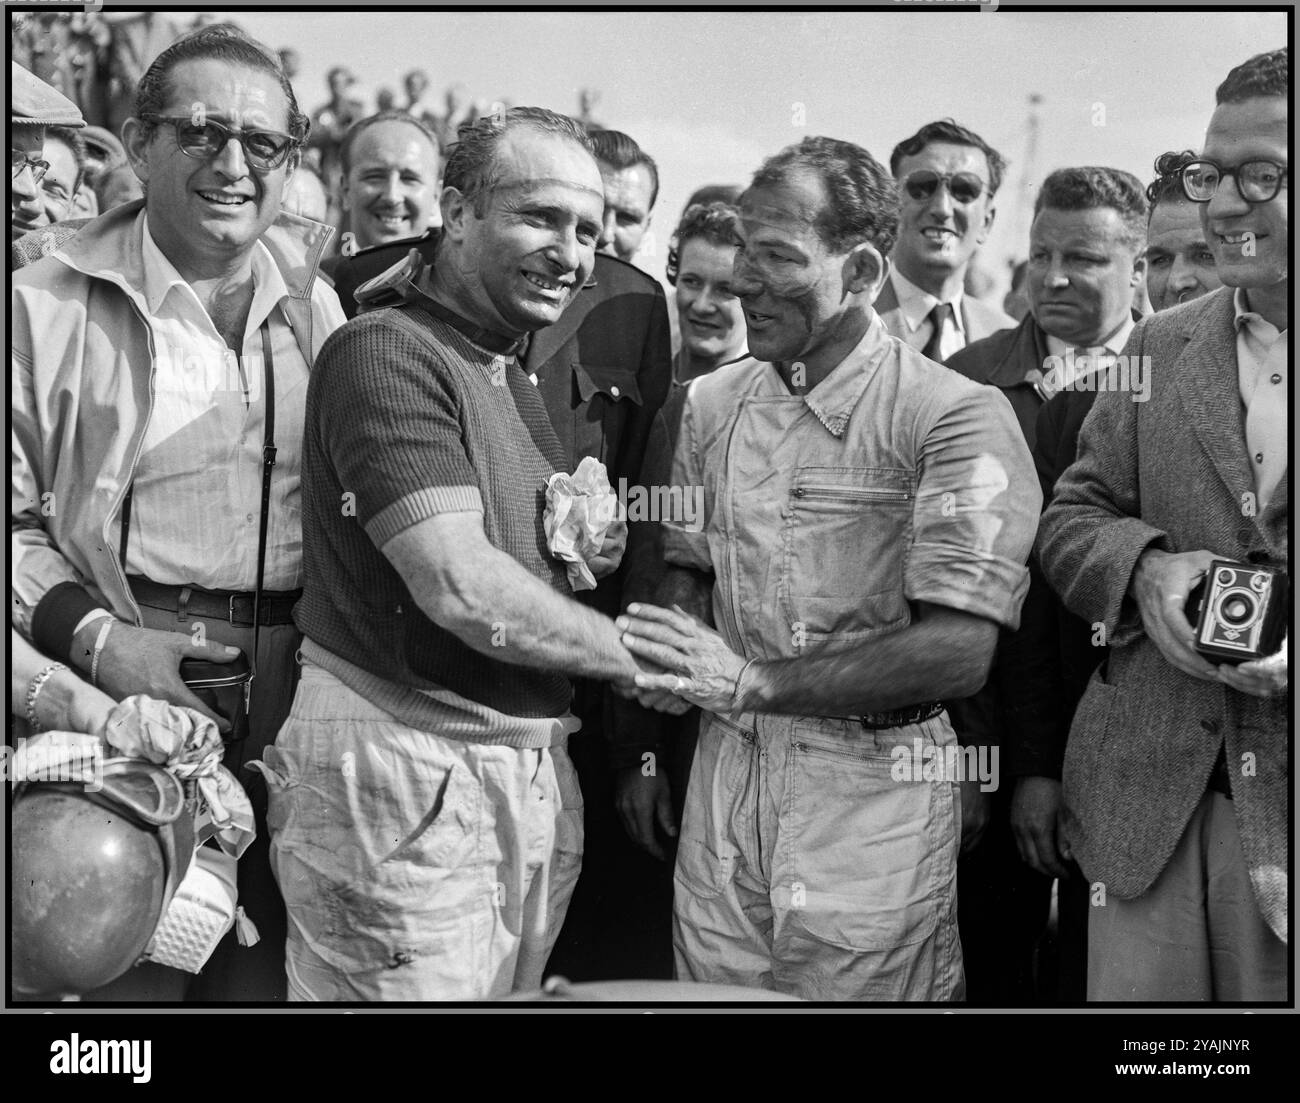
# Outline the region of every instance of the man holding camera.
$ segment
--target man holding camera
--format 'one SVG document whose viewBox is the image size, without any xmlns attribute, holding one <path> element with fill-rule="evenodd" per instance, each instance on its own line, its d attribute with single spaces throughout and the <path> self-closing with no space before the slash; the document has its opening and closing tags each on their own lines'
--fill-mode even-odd
<svg viewBox="0 0 1300 1103">
<path fill-rule="evenodd" d="M 228 732 L 248 734 L 225 761 L 235 771 L 272 739 L 290 708 L 298 637 L 290 616 L 301 585 L 299 456 L 308 370 L 324 339 L 344 321 L 336 296 L 315 274 L 331 230 L 280 211 L 282 191 L 296 166 L 307 123 L 273 54 L 232 28 L 213 26 L 180 39 L 149 66 L 123 134 L 130 162 L 148 194 L 89 223 L 69 243 L 15 275 L 12 302 L 12 618 L 46 653 L 69 662 L 116 699 L 141 693 L 216 715 L 182 681 L 183 660 L 252 661 L 256 674 L 246 706 L 217 717 Z M 259 841 L 240 863 L 240 901 L 261 932 L 261 944 L 215 959 L 202 979 L 205 999 L 283 1000 L 283 910 L 266 862 L 263 824 Z M 124 999 L 180 999 L 184 978 L 181 974 L 146 976 L 137 969 Z M 248 787 L 256 807 L 265 795 L 257 782 Z"/>
<path fill-rule="evenodd" d="M 1045 574 L 1071 611 L 1091 622 L 1111 649 L 1106 667 L 1094 676 L 1074 718 L 1064 768 L 1065 831 L 1074 855 L 1091 882 L 1088 999 L 1154 1001 L 1267 1001 L 1287 997 L 1288 820 L 1287 647 L 1233 665 L 1198 651 L 1186 606 L 1194 589 L 1204 581 L 1211 632 L 1238 631 L 1230 601 L 1219 600 L 1215 559 L 1244 564 L 1227 575 L 1260 580 L 1255 610 L 1289 599 L 1284 574 L 1289 539 L 1288 428 L 1288 145 L 1289 53 L 1285 49 L 1257 56 L 1234 69 L 1221 85 L 1201 158 L 1183 169 L 1183 189 L 1200 214 L 1225 288 L 1139 322 L 1123 351 L 1129 357 L 1151 357 L 1149 402 L 1120 391 L 1101 392 L 1081 431 L 1078 460 L 1063 475 L 1040 529 L 1038 549 Z"/>
</svg>

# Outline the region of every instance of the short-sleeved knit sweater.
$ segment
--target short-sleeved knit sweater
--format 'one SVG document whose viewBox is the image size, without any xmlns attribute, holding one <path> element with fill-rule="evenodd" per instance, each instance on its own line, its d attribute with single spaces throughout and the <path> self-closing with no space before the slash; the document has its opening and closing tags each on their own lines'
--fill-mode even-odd
<svg viewBox="0 0 1300 1103">
<path fill-rule="evenodd" d="M 429 300 L 365 313 L 331 334 L 315 362 L 308 391 L 302 472 L 304 595 L 294 614 L 299 629 L 320 648 L 392 686 L 418 690 L 443 689 L 509 717 L 557 717 L 567 711 L 571 690 L 564 675 L 512 664 L 502 625 L 480 625 L 483 646 L 499 645 L 500 658 L 476 650 L 426 617 L 380 548 L 391 538 L 419 521 L 442 512 L 481 510 L 487 539 L 557 591 L 569 593 L 563 566 L 546 552 L 543 517 L 545 481 L 565 463 L 540 395 L 519 366 L 509 341 L 486 333 Z"/>
</svg>

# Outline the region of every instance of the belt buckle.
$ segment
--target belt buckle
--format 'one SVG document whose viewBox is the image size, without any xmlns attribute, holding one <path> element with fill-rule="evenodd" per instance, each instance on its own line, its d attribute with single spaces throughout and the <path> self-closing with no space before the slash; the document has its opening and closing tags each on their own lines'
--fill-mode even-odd
<svg viewBox="0 0 1300 1103">
<path fill-rule="evenodd" d="M 228 597 L 228 623 L 232 626 L 236 626 L 234 603 L 238 595 L 232 592 Z"/>
</svg>

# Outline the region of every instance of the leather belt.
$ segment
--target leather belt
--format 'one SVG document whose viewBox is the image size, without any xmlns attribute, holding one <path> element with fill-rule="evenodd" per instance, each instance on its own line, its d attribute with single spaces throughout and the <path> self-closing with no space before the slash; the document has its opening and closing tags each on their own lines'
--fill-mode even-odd
<svg viewBox="0 0 1300 1103">
<path fill-rule="evenodd" d="M 140 604 L 153 608 L 176 612 L 178 621 L 186 621 L 193 617 L 226 621 L 236 627 L 253 627 L 254 593 L 212 590 L 194 586 L 161 585 L 141 576 L 129 576 L 128 580 L 132 593 Z M 293 624 L 292 609 L 302 595 L 302 589 L 288 591 L 262 591 L 260 621 L 262 627 Z"/>
<path fill-rule="evenodd" d="M 1219 793 L 1229 799 L 1233 799 L 1230 777 L 1227 765 L 1225 748 L 1221 746 L 1207 785 L 1209 791 Z"/>
<path fill-rule="evenodd" d="M 857 718 L 863 728 L 869 730 L 882 730 L 916 724 L 935 717 L 942 713 L 945 707 L 942 702 L 931 702 L 888 711 L 863 715 Z"/>
</svg>

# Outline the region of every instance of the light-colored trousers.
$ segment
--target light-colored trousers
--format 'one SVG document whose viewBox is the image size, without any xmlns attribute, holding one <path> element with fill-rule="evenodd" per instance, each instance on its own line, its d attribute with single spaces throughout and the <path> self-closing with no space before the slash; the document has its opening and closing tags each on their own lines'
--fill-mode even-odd
<svg viewBox="0 0 1300 1103">
<path fill-rule="evenodd" d="M 1170 860 L 1150 889 L 1132 901 L 1094 894 L 1088 920 L 1088 1001 L 1191 1002 L 1262 1002 L 1287 1000 L 1287 947 L 1267 926 L 1255 901 L 1237 827 L 1233 801 L 1216 792 L 1207 792 L 1197 807 Z"/>
<path fill-rule="evenodd" d="M 705 712 L 689 784 L 675 870 L 674 941 L 678 979 L 765 988 L 820 1001 L 952 1001 L 964 998 L 964 980 L 956 910 L 956 869 L 960 832 L 960 795 L 953 780 L 925 779 L 912 766 L 913 751 L 956 746 L 946 714 L 918 724 L 872 733 L 854 721 L 751 715 L 746 724 Z M 897 780 L 901 764 L 899 746 L 908 757 L 907 780 Z"/>
<path fill-rule="evenodd" d="M 290 1001 L 459 1001 L 491 999 L 540 987 L 547 958 L 559 931 L 581 867 L 583 812 L 576 776 L 564 747 L 521 749 L 451 740 L 401 724 L 319 667 L 305 662 L 292 711 L 265 760 L 276 776 L 268 776 L 272 864 L 288 910 L 287 965 Z"/>
</svg>

